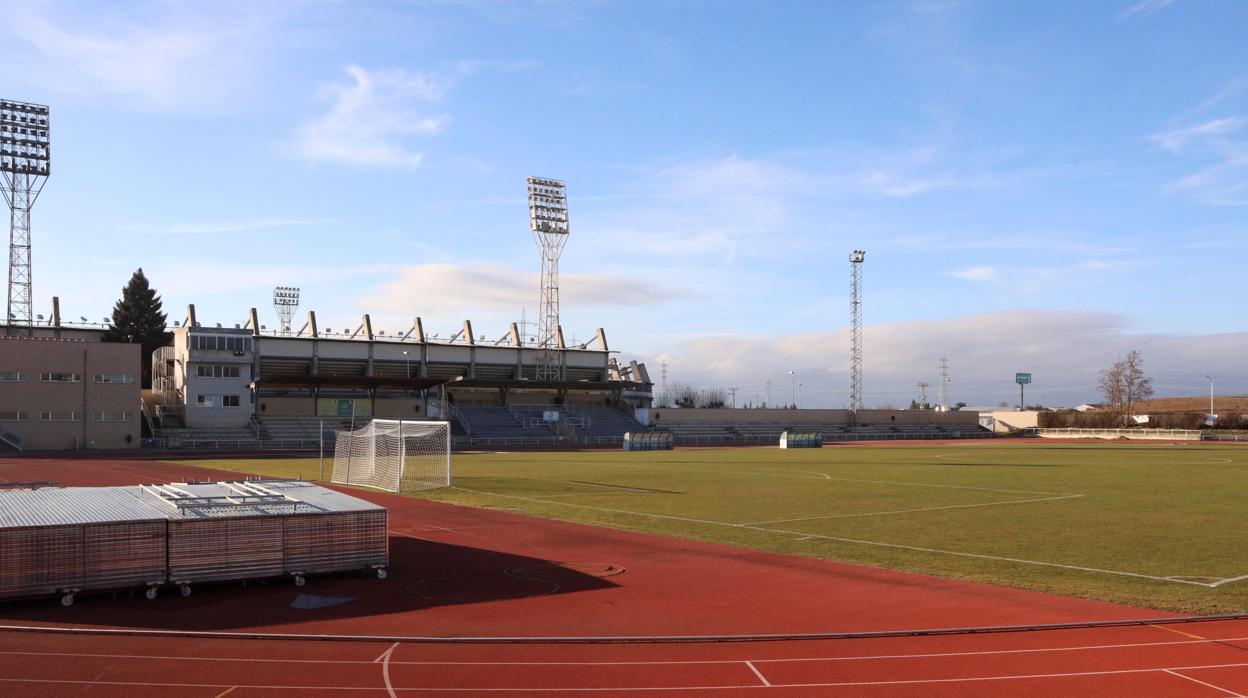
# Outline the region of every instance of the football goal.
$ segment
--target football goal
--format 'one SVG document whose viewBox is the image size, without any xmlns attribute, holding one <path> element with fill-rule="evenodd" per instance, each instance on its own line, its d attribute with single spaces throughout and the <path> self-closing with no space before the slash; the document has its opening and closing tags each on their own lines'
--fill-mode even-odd
<svg viewBox="0 0 1248 698">
<path fill-rule="evenodd" d="M 440 421 L 417 421 L 374 419 L 362 428 L 337 433 L 332 476 L 332 483 L 366 486 L 394 492 L 409 492 L 449 486 L 451 482 L 451 439 L 449 423 Z"/>
</svg>

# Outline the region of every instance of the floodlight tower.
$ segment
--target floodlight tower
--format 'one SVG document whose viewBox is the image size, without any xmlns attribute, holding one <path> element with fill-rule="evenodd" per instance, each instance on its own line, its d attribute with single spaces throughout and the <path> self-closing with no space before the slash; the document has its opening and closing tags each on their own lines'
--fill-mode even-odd
<svg viewBox="0 0 1248 698">
<path fill-rule="evenodd" d="M 541 256 L 541 285 L 537 341 L 538 355 L 536 376 L 538 380 L 558 380 L 561 376 L 558 339 L 559 325 L 559 292 L 558 263 L 569 234 L 569 225 L 565 182 L 537 177 L 527 177 L 530 226 Z"/>
<path fill-rule="evenodd" d="M 50 173 L 49 110 L 47 106 L 0 99 L 0 188 L 11 212 L 6 324 L 13 326 L 33 326 L 30 212 Z"/>
<path fill-rule="evenodd" d="M 851 292 L 850 315 L 851 329 L 849 409 L 854 420 L 862 407 L 862 363 L 863 357 L 862 328 L 862 273 L 861 269 L 865 259 L 865 251 L 855 250 L 849 254 L 851 277 Z"/>
<path fill-rule="evenodd" d="M 273 289 L 273 305 L 279 320 L 281 334 L 285 335 L 291 333 L 291 322 L 299 304 L 300 294 L 300 289 L 296 287 L 279 287 Z"/>
</svg>

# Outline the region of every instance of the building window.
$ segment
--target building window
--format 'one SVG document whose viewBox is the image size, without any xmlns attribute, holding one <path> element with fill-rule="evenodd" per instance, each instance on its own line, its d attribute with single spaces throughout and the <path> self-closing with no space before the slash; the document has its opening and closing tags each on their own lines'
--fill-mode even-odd
<svg viewBox="0 0 1248 698">
<path fill-rule="evenodd" d="M 252 351 L 252 342 L 251 337 L 191 335 L 190 340 L 191 349 L 198 350 L 241 352 Z"/>
<path fill-rule="evenodd" d="M 27 413 L 22 411 L 8 410 L 0 410 L 0 422 L 27 421 Z"/>
<path fill-rule="evenodd" d="M 96 384 L 133 384 L 134 380 L 133 376 L 129 374 L 119 373 L 106 373 L 104 374 L 95 374 L 94 379 Z"/>
<path fill-rule="evenodd" d="M 206 408 L 231 407 L 240 407 L 240 395 L 207 395 L 201 394 L 196 397 L 196 406 Z"/>
<path fill-rule="evenodd" d="M 124 411 L 97 411 L 95 414 L 95 421 L 100 422 L 123 422 L 131 420 L 128 412 Z"/>
<path fill-rule="evenodd" d="M 236 365 L 197 365 L 196 370 L 197 377 L 206 378 L 236 378 L 240 377 L 240 367 Z"/>
<path fill-rule="evenodd" d="M 41 382 L 71 382 L 73 383 L 82 382 L 82 378 L 81 374 L 69 373 L 45 372 L 41 374 Z"/>
<path fill-rule="evenodd" d="M 74 411 L 42 411 L 40 414 L 40 421 L 47 422 L 75 422 L 80 420 L 78 413 Z"/>
<path fill-rule="evenodd" d="M 0 371 L 0 382 L 24 382 L 26 378 L 25 374 L 19 371 Z"/>
</svg>

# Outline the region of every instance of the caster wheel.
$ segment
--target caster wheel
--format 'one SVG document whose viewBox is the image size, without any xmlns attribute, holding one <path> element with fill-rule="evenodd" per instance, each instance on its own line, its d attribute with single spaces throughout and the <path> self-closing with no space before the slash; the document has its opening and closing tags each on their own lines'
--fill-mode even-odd
<svg viewBox="0 0 1248 698">
<path fill-rule="evenodd" d="M 297 587 L 303 587 L 306 583 L 306 579 L 300 575 L 296 575 L 294 578 L 294 582 Z"/>
<path fill-rule="evenodd" d="M 388 575 L 388 571 L 383 568 L 379 568 L 376 572 L 378 579 L 386 579 Z"/>
<path fill-rule="evenodd" d="M 61 604 L 66 607 L 72 606 L 74 602 L 74 598 L 73 594 L 64 594 L 61 600 Z"/>
<path fill-rule="evenodd" d="M 192 592 L 190 585 L 180 585 L 180 592 L 181 596 L 185 597 L 189 597 Z"/>
<path fill-rule="evenodd" d="M 149 600 L 153 600 L 157 598 L 158 592 L 157 587 L 149 587 L 145 593 L 145 597 Z"/>
</svg>

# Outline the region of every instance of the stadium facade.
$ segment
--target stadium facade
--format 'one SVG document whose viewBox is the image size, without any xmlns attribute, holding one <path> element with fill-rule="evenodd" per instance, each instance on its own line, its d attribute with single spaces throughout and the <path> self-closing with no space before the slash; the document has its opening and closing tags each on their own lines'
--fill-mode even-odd
<svg viewBox="0 0 1248 698">
<path fill-rule="evenodd" d="M 335 332 L 319 327 L 315 312 L 308 312 L 305 324 L 295 332 L 270 331 L 260 325 L 255 308 L 249 312 L 247 321 L 233 327 L 201 325 L 191 305 L 184 320 L 173 331 L 173 344 L 154 353 L 152 404 L 161 421 L 200 430 L 249 428 L 259 420 L 288 418 L 387 419 L 449 419 L 458 406 L 579 405 L 613 406 L 631 412 L 650 408 L 652 388 L 645 367 L 635 362 L 622 367 L 611 356 L 604 330 L 599 329 L 591 343 L 567 347 L 559 332 L 558 380 L 537 380 L 538 347 L 526 346 L 515 323 L 505 338 L 491 343 L 474 334 L 470 320 L 448 340 L 427 336 L 418 317 L 405 332 L 388 336 L 373 330 L 370 316 L 364 315 L 355 329 Z"/>
</svg>

